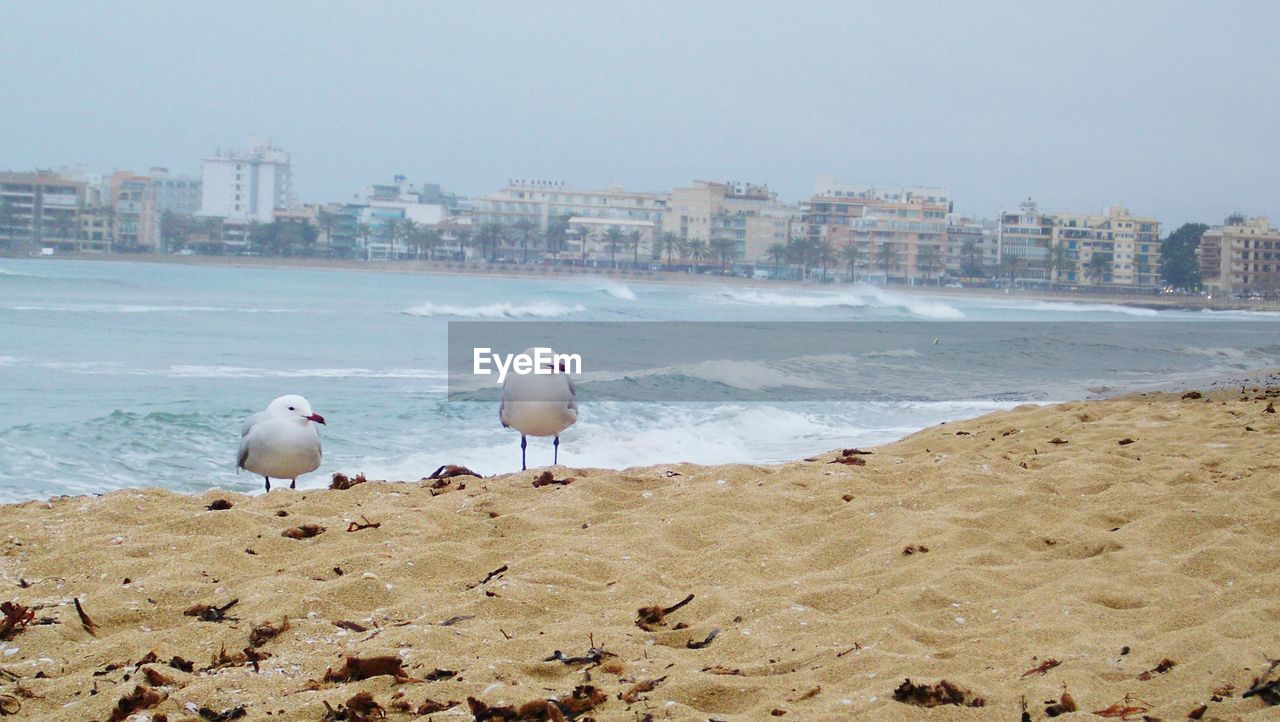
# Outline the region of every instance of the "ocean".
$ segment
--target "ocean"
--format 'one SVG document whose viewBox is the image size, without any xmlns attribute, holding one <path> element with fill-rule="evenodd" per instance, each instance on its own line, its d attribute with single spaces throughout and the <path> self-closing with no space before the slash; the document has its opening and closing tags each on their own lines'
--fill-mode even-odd
<svg viewBox="0 0 1280 722">
<path fill-rule="evenodd" d="M 302 393 L 329 422 L 321 430 L 326 458 L 318 471 L 299 480 L 299 488 L 326 486 L 332 472 L 416 481 L 444 463 L 463 464 L 485 474 L 519 470 L 519 436 L 499 425 L 493 404 L 447 399 L 447 325 L 452 321 L 668 321 L 900 323 L 908 340 L 839 357 L 807 355 L 797 347 L 791 360 L 700 366 L 647 374 L 646 383 L 779 391 L 751 401 L 707 401 L 716 394 L 691 393 L 699 402 L 612 399 L 584 403 L 579 422 L 562 437 L 560 459 L 565 465 L 619 468 L 664 463 L 780 462 L 840 447 L 881 444 L 932 424 L 1017 406 L 1165 386 L 1280 365 L 1280 314 L 1142 309 L 1102 303 L 1053 303 L 1014 298 L 941 297 L 846 283 L 814 288 L 625 283 L 605 278 L 500 278 L 326 270 L 0 258 L 0 502 L 152 485 L 188 493 L 216 487 L 252 493 L 263 480 L 234 469 L 240 424 L 278 394 Z M 857 389 L 859 393 L 793 402 L 784 391 L 791 387 Z M 1035 338 L 997 333 L 1008 322 L 1055 324 Z M 931 325 L 973 330 L 970 343 L 937 343 Z M 550 440 L 530 439 L 530 466 L 551 463 Z M 588 373 L 579 386 L 588 397 L 593 382 Z"/>
</svg>

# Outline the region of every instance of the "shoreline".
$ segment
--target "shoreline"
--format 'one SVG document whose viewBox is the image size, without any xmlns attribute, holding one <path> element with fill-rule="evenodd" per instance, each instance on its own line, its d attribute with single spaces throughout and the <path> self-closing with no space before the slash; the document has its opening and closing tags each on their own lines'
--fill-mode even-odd
<svg viewBox="0 0 1280 722">
<path fill-rule="evenodd" d="M 1211 718 L 1267 719 L 1275 710 L 1242 694 L 1280 645 L 1280 557 L 1275 548 L 1280 501 L 1273 492 L 1280 431 L 1280 375 L 1270 372 L 1242 395 L 1233 377 L 1194 394 L 1152 393 L 1013 409 L 931 427 L 863 452 L 838 450 L 780 465 L 662 465 L 616 470 L 555 467 L 483 478 L 361 483 L 344 490 L 281 490 L 255 497 L 215 490 L 192 497 L 149 488 L 0 506 L 0 578 L 11 587 L 7 597 L 50 623 L 25 625 L 0 644 L 11 680 L 0 684 L 29 717 L 101 720 L 131 693 L 149 702 L 143 713 L 187 722 L 201 706 L 220 713 L 244 707 L 247 719 L 313 720 L 366 692 L 394 720 L 428 708 L 437 719 L 469 719 L 466 699 L 514 707 L 539 699 L 587 699 L 598 718 L 763 719 L 781 713 L 804 719 L 1015 719 L 1024 700 L 1035 719 L 1066 690 L 1086 714 L 1135 696 L 1152 716 L 1179 720 L 1204 703 Z M 984 699 L 984 709 L 910 706 L 893 698 L 904 677 L 929 686 L 944 679 Z M 689 595 L 694 599 L 662 620 L 637 624 L 638 606 L 670 606 Z M 381 656 L 394 674 L 347 675 L 343 670 Z M 314 523 L 324 531 L 291 539 L 285 532 Z M 227 611 L 202 620 L 197 605 L 224 607 Z M 544 470 L 566 484 L 532 484 Z"/>
<path fill-rule="evenodd" d="M 793 280 L 774 280 L 663 271 L 637 271 L 597 268 L 585 269 L 557 266 L 428 261 L 367 261 L 289 257 L 246 257 L 100 253 L 66 253 L 48 257 L 0 256 L 17 260 L 127 262 L 237 268 L 354 271 L 416 275 L 461 275 L 498 278 L 558 280 L 580 278 L 607 278 L 622 282 L 766 288 L 832 293 L 854 285 L 865 285 L 910 295 L 963 299 L 1011 299 L 1082 304 L 1104 304 L 1156 310 L 1280 311 L 1280 302 L 1219 300 L 1196 297 L 1137 293 L 1131 294 L 1055 292 L 1011 289 L 967 288 L 959 289 L 926 285 L 880 285 L 861 280 L 851 284 L 841 278 L 838 272 L 831 272 L 832 282 L 825 284 Z"/>
</svg>

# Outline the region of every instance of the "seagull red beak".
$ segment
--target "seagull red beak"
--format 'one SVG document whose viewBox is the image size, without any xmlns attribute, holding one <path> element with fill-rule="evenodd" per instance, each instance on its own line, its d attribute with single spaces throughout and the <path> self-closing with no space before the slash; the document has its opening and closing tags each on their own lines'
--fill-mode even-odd
<svg viewBox="0 0 1280 722">
<path fill-rule="evenodd" d="M 313 413 L 313 414 L 305 418 L 313 422 L 321 424 L 326 424 L 325 419 L 321 415 Z"/>
</svg>

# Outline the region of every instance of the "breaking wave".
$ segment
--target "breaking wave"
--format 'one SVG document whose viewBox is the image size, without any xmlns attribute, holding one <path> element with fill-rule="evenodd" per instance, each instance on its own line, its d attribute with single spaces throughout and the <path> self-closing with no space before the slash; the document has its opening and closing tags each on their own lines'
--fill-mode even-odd
<svg viewBox="0 0 1280 722">
<path fill-rule="evenodd" d="M 423 317 L 438 317 L 443 316 L 463 318 L 511 319 L 520 318 L 554 318 L 584 312 L 586 307 L 579 305 L 565 305 L 552 302 L 533 302 L 520 305 L 504 302 L 475 306 L 459 306 L 428 303 L 402 310 L 404 314 Z"/>
</svg>

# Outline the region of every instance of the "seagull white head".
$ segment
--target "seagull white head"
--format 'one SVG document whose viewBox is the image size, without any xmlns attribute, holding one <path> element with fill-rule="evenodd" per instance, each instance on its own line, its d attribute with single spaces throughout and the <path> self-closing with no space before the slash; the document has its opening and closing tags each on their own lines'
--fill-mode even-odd
<svg viewBox="0 0 1280 722">
<path fill-rule="evenodd" d="M 314 413 L 309 403 L 304 397 L 297 395 L 286 395 L 274 399 L 267 407 L 266 412 L 272 416 L 289 417 L 296 417 L 303 421 L 325 424 L 324 418 L 318 414 Z"/>
</svg>

